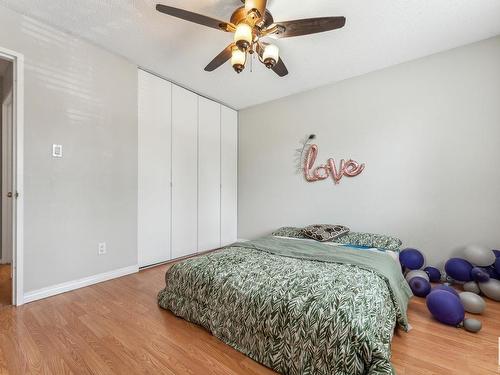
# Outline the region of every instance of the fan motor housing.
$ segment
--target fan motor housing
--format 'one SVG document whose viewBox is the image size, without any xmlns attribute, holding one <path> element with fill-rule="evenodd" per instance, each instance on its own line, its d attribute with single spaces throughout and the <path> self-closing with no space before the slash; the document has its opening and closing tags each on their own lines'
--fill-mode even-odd
<svg viewBox="0 0 500 375">
<path fill-rule="evenodd" d="M 247 12 L 244 6 L 243 6 L 236 9 L 231 16 L 230 22 L 235 25 L 237 25 L 247 19 Z M 264 28 L 269 26 L 274 23 L 274 20 L 272 14 L 266 9 L 263 19 L 263 22 L 260 28 Z"/>
</svg>

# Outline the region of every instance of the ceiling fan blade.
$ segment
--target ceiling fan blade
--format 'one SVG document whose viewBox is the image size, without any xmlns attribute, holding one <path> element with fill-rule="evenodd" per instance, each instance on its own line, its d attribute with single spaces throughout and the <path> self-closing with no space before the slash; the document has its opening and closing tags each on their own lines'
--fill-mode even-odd
<svg viewBox="0 0 500 375">
<path fill-rule="evenodd" d="M 161 4 L 156 4 L 156 10 L 162 13 L 185 20 L 198 24 L 202 25 L 216 29 L 228 32 L 234 31 L 235 29 L 234 25 L 209 17 L 196 13 L 173 7 L 168 6 Z"/>
<path fill-rule="evenodd" d="M 232 51 L 235 45 L 236 44 L 232 43 L 229 45 L 221 52 L 206 66 L 204 70 L 210 72 L 216 69 L 222 65 L 231 58 L 232 54 Z"/>
<path fill-rule="evenodd" d="M 280 38 L 285 38 L 305 35 L 323 32 L 341 28 L 345 25 L 346 17 L 340 16 L 338 17 L 323 17 L 288 21 L 276 23 L 277 29 L 275 33 L 268 35 L 269 37 Z M 280 27 L 284 27 L 285 31 L 280 31 Z"/>
<path fill-rule="evenodd" d="M 282 59 L 280 57 L 279 60 L 272 69 L 278 76 L 283 77 L 287 75 L 288 73 L 288 71 Z"/>
</svg>

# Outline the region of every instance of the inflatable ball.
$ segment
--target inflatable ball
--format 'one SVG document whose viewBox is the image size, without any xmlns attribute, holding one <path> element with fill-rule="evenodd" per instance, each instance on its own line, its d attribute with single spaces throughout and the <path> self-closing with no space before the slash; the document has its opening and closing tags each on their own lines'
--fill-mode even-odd
<svg viewBox="0 0 500 375">
<path fill-rule="evenodd" d="M 471 281 L 471 271 L 473 267 L 468 261 L 460 258 L 450 258 L 445 264 L 445 270 L 448 275 L 455 280 L 461 281 L 462 282 L 466 282 Z"/>
<path fill-rule="evenodd" d="M 431 292 L 438 291 L 438 290 L 445 291 L 454 295 L 457 297 L 459 296 L 458 292 L 452 287 L 447 285 L 438 285 L 434 287 Z"/>
<path fill-rule="evenodd" d="M 431 266 L 428 266 L 424 268 L 424 270 L 427 274 L 431 282 L 439 282 L 441 278 L 441 273 L 439 269 L 435 267 Z"/>
<path fill-rule="evenodd" d="M 418 297 L 425 297 L 429 294 L 431 290 L 431 286 L 428 280 L 419 276 L 418 276 L 411 278 L 409 281 L 409 285 L 414 295 Z"/>
<path fill-rule="evenodd" d="M 476 294 L 480 294 L 480 289 L 478 283 L 475 282 L 475 281 L 472 281 L 468 282 L 463 285 L 463 289 L 467 292 L 470 292 Z"/>
<path fill-rule="evenodd" d="M 471 271 L 471 277 L 474 281 L 481 282 L 485 282 L 489 281 L 490 277 L 490 275 L 484 269 L 477 267 L 473 267 Z"/>
<path fill-rule="evenodd" d="M 427 273 L 425 271 L 421 270 L 411 270 L 406 274 L 405 279 L 406 279 L 408 283 L 412 278 L 416 277 L 420 277 L 425 279 L 428 281 L 429 281 L 429 277 Z"/>
<path fill-rule="evenodd" d="M 500 281 L 495 279 L 491 279 L 487 282 L 483 283 L 479 283 L 479 287 L 482 293 L 487 297 L 496 301 L 500 301 Z"/>
<path fill-rule="evenodd" d="M 468 331 L 474 333 L 476 333 L 480 331 L 482 327 L 482 324 L 480 320 L 474 319 L 469 318 L 464 320 L 464 328 Z"/>
<path fill-rule="evenodd" d="M 480 267 L 480 269 L 481 269 L 488 274 L 490 278 L 493 278 L 499 280 L 500 278 L 500 273 L 496 271 L 495 265 L 491 265 L 493 266 L 484 267 Z"/>
<path fill-rule="evenodd" d="M 498 257 L 497 257 L 494 263 L 495 270 L 496 270 L 499 275 L 500 273 L 500 256 Z"/>
<path fill-rule="evenodd" d="M 465 312 L 464 308 L 459 298 L 453 294 L 443 290 L 436 290 L 427 295 L 426 302 L 427 307 L 435 319 L 436 319 L 442 323 L 453 326 L 457 326 L 464 320 Z"/>
<path fill-rule="evenodd" d="M 459 294 L 460 300 L 466 311 L 473 314 L 482 314 L 486 307 L 485 301 L 478 295 L 471 292 L 463 292 Z"/>
<path fill-rule="evenodd" d="M 464 254 L 464 259 L 475 265 L 480 266 L 487 266 L 492 265 L 495 261 L 495 253 L 490 249 L 483 246 L 477 245 L 469 245 L 465 247 Z"/>
<path fill-rule="evenodd" d="M 400 252 L 399 257 L 400 263 L 406 268 L 412 270 L 417 270 L 421 268 L 424 264 L 424 258 L 422 254 L 419 250 L 411 248 L 406 248 Z"/>
</svg>

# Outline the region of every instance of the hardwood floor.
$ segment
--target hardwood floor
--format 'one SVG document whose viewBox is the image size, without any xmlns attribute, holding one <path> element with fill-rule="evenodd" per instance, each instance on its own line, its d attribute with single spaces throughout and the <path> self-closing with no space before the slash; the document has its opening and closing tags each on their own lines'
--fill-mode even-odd
<svg viewBox="0 0 500 375">
<path fill-rule="evenodd" d="M 137 274 L 124 277 L 15 308 L 10 306 L 0 308 L 0 374 L 189 374 L 273 374 L 273 372 L 219 341 L 201 328 L 178 318 L 158 307 L 155 296 L 164 284 L 164 274 L 168 266 L 164 265 L 143 271 Z M 413 330 L 409 333 L 397 332 L 393 342 L 393 363 L 399 375 L 442 374 L 498 374 L 498 337 L 500 333 L 500 304 L 488 300 L 486 312 L 481 318 L 484 328 L 479 334 L 472 334 L 460 329 L 444 326 L 432 320 L 425 306 L 424 300 L 415 298 L 411 303 L 409 313 Z"/>
<path fill-rule="evenodd" d="M 12 289 L 11 268 L 11 264 L 0 264 L 0 307 L 12 304 Z"/>
</svg>

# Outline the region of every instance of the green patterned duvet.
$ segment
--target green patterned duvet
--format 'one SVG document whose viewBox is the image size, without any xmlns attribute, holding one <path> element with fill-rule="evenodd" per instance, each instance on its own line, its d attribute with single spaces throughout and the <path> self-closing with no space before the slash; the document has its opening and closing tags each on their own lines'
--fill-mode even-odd
<svg viewBox="0 0 500 375">
<path fill-rule="evenodd" d="M 268 237 L 259 240 L 236 244 L 219 251 L 186 260 L 172 266 L 166 273 L 166 287 L 157 295 L 160 306 L 187 320 L 203 326 L 222 341 L 259 362 L 283 374 L 331 374 L 346 375 L 369 374 L 392 374 L 390 343 L 396 323 L 407 329 L 406 307 L 411 293 L 395 261 L 384 253 L 350 249 L 304 240 Z"/>
</svg>

